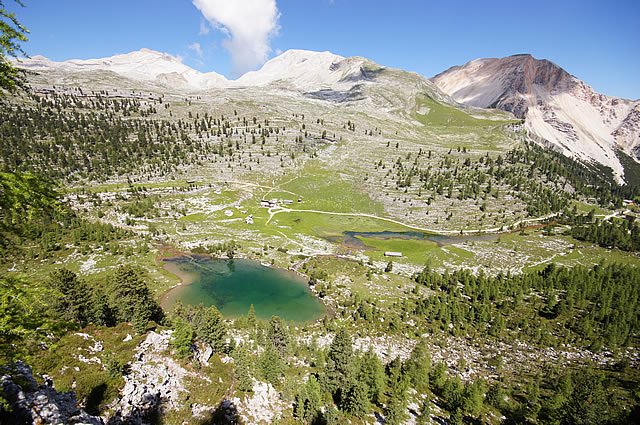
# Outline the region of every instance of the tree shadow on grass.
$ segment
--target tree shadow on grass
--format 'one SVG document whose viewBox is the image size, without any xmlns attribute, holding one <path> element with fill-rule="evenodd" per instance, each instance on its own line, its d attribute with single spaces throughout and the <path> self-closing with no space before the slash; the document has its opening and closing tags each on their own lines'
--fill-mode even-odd
<svg viewBox="0 0 640 425">
<path fill-rule="evenodd" d="M 106 392 L 108 387 L 106 383 L 102 383 L 102 384 L 95 386 L 91 391 L 87 397 L 85 405 L 85 411 L 91 415 L 97 416 L 100 415 L 100 404 L 104 401 Z"/>
<path fill-rule="evenodd" d="M 216 409 L 197 421 L 196 422 L 197 425 L 244 425 L 238 414 L 237 407 L 229 400 L 223 400 Z"/>
</svg>

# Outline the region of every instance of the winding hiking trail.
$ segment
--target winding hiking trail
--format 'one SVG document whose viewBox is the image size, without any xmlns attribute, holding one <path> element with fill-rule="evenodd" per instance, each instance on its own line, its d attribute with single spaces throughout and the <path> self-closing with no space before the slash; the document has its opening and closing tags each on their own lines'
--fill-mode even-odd
<svg viewBox="0 0 640 425">
<path fill-rule="evenodd" d="M 400 225 L 404 227 L 429 233 L 445 235 L 464 234 L 498 233 L 506 227 L 519 228 L 522 224 L 532 222 L 543 221 L 558 215 L 559 213 L 550 214 L 542 217 L 527 219 L 523 219 L 509 226 L 505 226 L 483 229 L 451 230 L 439 230 L 414 226 L 392 219 L 364 213 L 345 213 L 325 211 L 305 209 L 292 209 L 281 207 L 269 208 L 269 218 L 265 224 L 268 225 L 273 217 L 277 214 L 281 213 L 298 212 L 303 212 L 333 215 L 365 217 L 389 222 Z"/>
</svg>

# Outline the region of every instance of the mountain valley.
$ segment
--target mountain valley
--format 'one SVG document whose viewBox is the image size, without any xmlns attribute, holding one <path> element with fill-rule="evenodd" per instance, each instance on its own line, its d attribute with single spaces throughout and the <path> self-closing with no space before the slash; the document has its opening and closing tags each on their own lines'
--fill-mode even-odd
<svg viewBox="0 0 640 425">
<path fill-rule="evenodd" d="M 87 423 L 281 423 L 371 424 L 430 423 L 634 423 L 640 408 L 640 296 L 638 200 L 639 102 L 600 94 L 553 63 L 526 55 L 476 60 L 429 78 L 357 57 L 344 58 L 331 53 L 290 50 L 236 80 L 194 70 L 167 54 L 146 49 L 110 58 L 54 62 L 38 55 L 17 64 L 28 71 L 29 89 L 21 95 L 7 97 L 0 112 L 1 241 L 4 324 L 0 350 L 3 365 L 20 359 L 31 367 L 37 384 L 22 363 L 5 385 L 26 392 L 36 386 L 53 401 L 58 391 L 73 391 Z M 309 322 L 287 322 L 273 312 L 249 310 L 240 317 L 221 316 L 222 306 L 178 304 L 169 310 L 164 302 L 171 293 L 205 275 L 177 273 L 167 266 L 170 258 L 190 262 L 197 271 L 201 255 L 223 263 L 231 274 L 239 258 L 297 274 L 324 308 L 322 318 Z"/>
</svg>

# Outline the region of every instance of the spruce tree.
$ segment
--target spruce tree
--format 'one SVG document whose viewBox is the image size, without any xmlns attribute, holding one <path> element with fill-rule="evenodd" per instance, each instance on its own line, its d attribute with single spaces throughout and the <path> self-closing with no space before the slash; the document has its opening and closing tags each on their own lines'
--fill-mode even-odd
<svg viewBox="0 0 640 425">
<path fill-rule="evenodd" d="M 50 286 L 56 290 L 54 301 L 54 307 L 64 320 L 74 321 L 81 327 L 85 325 L 90 317 L 91 313 L 91 295 L 85 283 L 78 278 L 76 274 L 66 268 L 62 268 L 51 273 L 50 278 Z"/>
<path fill-rule="evenodd" d="M 427 398 L 426 398 L 421 405 L 418 417 L 417 418 L 416 424 L 419 425 L 426 425 L 431 423 L 430 417 L 431 413 L 431 401 Z"/>
<path fill-rule="evenodd" d="M 266 381 L 274 385 L 278 384 L 284 370 L 284 365 L 279 353 L 272 344 L 268 344 L 261 356 L 259 360 L 259 365 L 262 376 Z"/>
<path fill-rule="evenodd" d="M 288 348 L 290 340 L 289 332 L 286 324 L 279 316 L 272 316 L 269 322 L 268 329 L 268 339 L 283 360 L 286 359 L 288 352 Z"/>
<path fill-rule="evenodd" d="M 252 390 L 252 381 L 249 372 L 250 361 L 249 360 L 249 355 L 244 344 L 239 344 L 233 352 L 234 366 L 235 375 L 237 382 L 237 388 L 241 391 L 247 392 Z"/>
<path fill-rule="evenodd" d="M 256 325 L 256 319 L 254 306 L 255 305 L 251 304 L 247 315 L 247 323 L 250 329 L 254 329 Z"/>
<path fill-rule="evenodd" d="M 367 387 L 363 382 L 353 379 L 349 384 L 348 388 L 344 393 L 341 400 L 341 406 L 344 411 L 361 418 L 365 416 L 369 408 L 369 396 Z"/>
<path fill-rule="evenodd" d="M 199 339 L 212 347 L 215 351 L 219 352 L 223 347 L 224 341 L 226 334 L 226 326 L 220 313 L 215 306 L 204 307 L 201 303 L 196 309 L 192 322 L 195 333 Z"/>
<path fill-rule="evenodd" d="M 418 391 L 422 391 L 429 388 L 429 376 L 431 365 L 431 361 L 430 354 L 428 350 L 428 346 L 426 342 L 422 341 L 416 345 L 413 350 L 410 357 L 405 364 L 406 372 L 411 381 L 411 385 Z"/>
<path fill-rule="evenodd" d="M 192 355 L 191 347 L 193 343 L 193 339 L 194 335 L 191 327 L 188 323 L 181 319 L 177 319 L 174 324 L 173 338 L 171 342 L 175 349 L 178 357 L 187 359 L 191 357 Z"/>
<path fill-rule="evenodd" d="M 375 404 L 381 403 L 381 399 L 384 392 L 385 379 L 384 372 L 384 367 L 376 354 L 372 350 L 368 350 L 363 356 L 360 362 L 359 380 L 364 383 L 368 391 L 368 397 L 369 401 Z"/>
</svg>

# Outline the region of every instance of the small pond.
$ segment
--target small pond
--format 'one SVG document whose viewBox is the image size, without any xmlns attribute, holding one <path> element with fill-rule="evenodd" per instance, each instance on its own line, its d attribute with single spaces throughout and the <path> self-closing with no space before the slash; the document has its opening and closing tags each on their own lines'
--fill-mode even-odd
<svg viewBox="0 0 640 425">
<path fill-rule="evenodd" d="M 271 268 L 252 260 L 241 259 L 227 260 L 213 259 L 207 256 L 187 254 L 165 259 L 164 269 L 180 277 L 184 284 L 171 289 L 160 301 L 165 309 L 170 309 L 178 300 L 185 304 L 196 305 L 202 303 L 206 306 L 215 305 L 225 317 L 236 317 L 247 314 L 251 304 L 254 305 L 256 316 L 265 319 L 275 315 L 288 321 L 305 322 L 317 319 L 325 313 L 325 308 L 309 290 L 307 281 L 290 271 Z"/>
<path fill-rule="evenodd" d="M 388 240 L 392 239 L 413 240 L 423 240 L 435 242 L 439 245 L 444 245 L 461 243 L 469 241 L 481 241 L 494 240 L 498 238 L 500 234 L 494 233 L 463 235 L 445 235 L 429 233 L 415 232 L 394 232 L 390 231 L 372 232 L 367 232 L 345 231 L 342 236 L 325 238 L 333 242 L 340 243 L 345 247 L 367 250 L 375 249 L 366 245 L 360 238 L 364 238 Z"/>
</svg>

